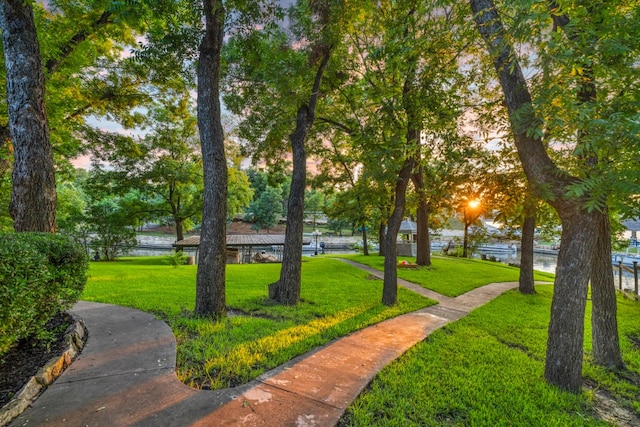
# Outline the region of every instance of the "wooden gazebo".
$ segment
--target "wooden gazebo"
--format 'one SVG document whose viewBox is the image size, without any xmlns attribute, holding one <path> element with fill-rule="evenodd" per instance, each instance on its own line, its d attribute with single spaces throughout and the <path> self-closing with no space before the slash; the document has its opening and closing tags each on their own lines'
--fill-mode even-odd
<svg viewBox="0 0 640 427">
<path fill-rule="evenodd" d="M 227 257 L 227 263 L 250 263 L 253 255 L 258 248 L 272 248 L 276 247 L 276 253 L 281 253 L 284 247 L 285 235 L 281 234 L 252 234 L 248 235 L 226 235 Z M 195 248 L 196 254 L 196 262 L 197 262 L 200 243 L 200 236 L 192 236 L 179 241 L 174 244 L 177 250 L 188 248 Z"/>
</svg>

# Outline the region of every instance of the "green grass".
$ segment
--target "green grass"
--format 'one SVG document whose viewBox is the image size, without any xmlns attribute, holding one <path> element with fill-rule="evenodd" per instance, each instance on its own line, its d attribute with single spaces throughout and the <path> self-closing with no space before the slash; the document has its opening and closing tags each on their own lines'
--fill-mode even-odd
<svg viewBox="0 0 640 427">
<path fill-rule="evenodd" d="M 519 280 L 519 269 L 505 264 L 471 259 L 432 257 L 432 266 L 413 269 L 398 269 L 398 277 L 411 282 L 419 284 L 424 287 L 447 296 L 454 297 L 465 293 L 476 288 L 490 283 L 501 282 L 511 282 Z M 360 255 L 346 255 L 342 257 L 383 271 L 384 257 L 372 255 L 368 256 Z M 534 278 L 538 281 L 553 281 L 554 274 L 535 271 Z M 415 261 L 412 257 L 398 257 L 398 260 Z"/>
<path fill-rule="evenodd" d="M 339 425 L 346 426 L 440 426 L 444 425 L 485 426 L 565 426 L 609 425 L 593 417 L 593 392 L 576 395 L 561 392 L 543 381 L 547 333 L 552 292 L 552 286 L 537 286 L 538 294 L 527 296 L 511 291 L 473 312 L 468 316 L 434 333 L 380 373 L 365 392 L 349 407 Z M 610 393 L 627 407 L 640 414 L 640 304 L 619 297 L 619 326 L 624 360 L 628 370 L 619 375 L 594 365 L 590 361 L 590 339 L 585 340 L 585 360 L 583 374 L 589 382 Z M 590 336 L 590 320 L 586 319 L 586 337 Z"/>
<path fill-rule="evenodd" d="M 391 308 L 381 304 L 382 282 L 378 280 L 367 280 L 368 274 L 336 260 L 316 258 L 304 262 L 301 295 L 302 302 L 296 307 L 286 307 L 267 303 L 268 284 L 278 280 L 280 264 L 227 265 L 227 306 L 237 314 L 218 322 L 194 318 L 191 313 L 194 307 L 196 266 L 182 266 L 174 268 L 164 263 L 161 257 L 135 257 L 112 263 L 91 263 L 90 276 L 82 298 L 86 300 L 123 305 L 155 313 L 169 323 L 177 339 L 177 374 L 182 381 L 196 387 L 218 389 L 247 382 L 266 371 L 331 340 L 385 319 L 430 305 L 434 302 L 401 288 L 398 293 L 399 303 Z"/>
</svg>

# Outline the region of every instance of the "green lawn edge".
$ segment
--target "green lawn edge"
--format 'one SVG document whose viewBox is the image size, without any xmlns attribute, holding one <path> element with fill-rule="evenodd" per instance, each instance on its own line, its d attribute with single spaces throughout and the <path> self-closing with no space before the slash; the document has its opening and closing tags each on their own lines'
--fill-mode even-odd
<svg viewBox="0 0 640 427">
<path fill-rule="evenodd" d="M 392 317 L 432 305 L 437 303 L 400 287 L 397 304 L 389 308 L 381 303 L 382 281 L 370 279 L 369 274 L 337 260 L 318 258 L 305 258 L 302 269 L 301 303 L 293 307 L 276 305 L 268 301 L 268 285 L 279 278 L 280 264 L 251 264 L 227 265 L 226 295 L 230 316 L 218 322 L 193 317 L 192 313 L 195 300 L 195 284 L 196 266 L 183 265 L 175 268 L 160 257 L 128 257 L 112 263 L 101 262 L 91 263 L 88 282 L 82 297 L 83 300 L 122 305 L 153 313 L 167 322 L 176 336 L 177 344 L 177 374 L 181 381 L 198 388 L 219 389 L 246 383 L 267 371 L 332 340 Z"/>
<path fill-rule="evenodd" d="M 615 425 L 615 421 L 605 422 L 596 414 L 599 407 L 596 391 L 614 399 L 624 408 L 640 416 L 640 304 L 618 295 L 618 312 L 621 346 L 627 370 L 614 372 L 592 364 L 590 316 L 585 319 L 585 353 L 583 375 L 587 388 L 579 395 L 564 392 L 547 384 L 543 379 L 548 325 L 553 285 L 538 285 L 536 295 L 523 295 L 515 290 L 509 291 L 465 317 L 435 332 L 380 372 L 365 391 L 350 405 L 340 422 L 340 426 L 544 426 L 592 426 Z M 610 409 L 604 408 L 604 413 L 611 416 Z"/>
<path fill-rule="evenodd" d="M 431 266 L 406 269 L 401 267 L 397 271 L 398 277 L 446 296 L 455 297 L 490 283 L 505 282 L 517 282 L 519 278 L 519 268 L 500 263 L 475 259 L 448 257 L 437 257 L 433 256 Z M 336 255 L 331 257 L 348 259 L 371 267 L 384 272 L 384 257 L 376 255 L 358 255 Z M 535 281 L 553 281 L 554 275 L 550 273 L 535 271 L 534 276 Z M 398 257 L 398 262 L 405 261 L 416 261 L 410 257 Z"/>
</svg>

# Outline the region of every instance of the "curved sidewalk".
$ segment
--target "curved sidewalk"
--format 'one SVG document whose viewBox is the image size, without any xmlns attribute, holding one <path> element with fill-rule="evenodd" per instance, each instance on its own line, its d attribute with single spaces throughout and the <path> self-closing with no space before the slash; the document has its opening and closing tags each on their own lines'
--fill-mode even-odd
<svg viewBox="0 0 640 427">
<path fill-rule="evenodd" d="M 147 313 L 119 306 L 85 302 L 79 302 L 72 310 L 73 315 L 84 320 L 89 332 L 89 338 L 81 355 L 36 401 L 34 405 L 13 421 L 12 426 L 218 426 L 334 426 L 347 407 L 381 369 L 438 328 L 458 319 L 509 289 L 517 287 L 517 283 L 495 283 L 476 289 L 456 298 L 446 297 L 400 279 L 398 284 L 438 301 L 436 305 L 381 322 L 320 347 L 285 364 L 240 387 L 217 391 L 201 391 L 188 387 L 177 380 L 174 372 L 176 357 L 174 336 L 168 325 Z M 381 278 L 381 272 L 351 261 L 342 260 Z"/>
</svg>

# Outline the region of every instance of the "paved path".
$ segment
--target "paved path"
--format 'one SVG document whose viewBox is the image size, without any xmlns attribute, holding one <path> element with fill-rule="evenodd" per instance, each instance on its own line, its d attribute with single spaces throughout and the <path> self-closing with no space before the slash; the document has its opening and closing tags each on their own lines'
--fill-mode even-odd
<svg viewBox="0 0 640 427">
<path fill-rule="evenodd" d="M 244 386 L 218 391 L 198 391 L 179 382 L 175 375 L 175 339 L 170 328 L 163 322 L 144 312 L 114 305 L 80 302 L 72 310 L 73 315 L 84 320 L 89 332 L 89 338 L 81 355 L 37 400 L 33 406 L 12 422 L 12 426 L 183 426 L 334 426 L 351 403 L 381 369 L 438 328 L 458 319 L 509 289 L 518 283 L 500 283 L 487 285 L 455 298 L 447 297 L 399 279 L 398 284 L 438 301 L 437 305 L 390 319 L 329 343 L 265 374 Z M 345 260 L 344 261 L 381 278 L 382 272 Z"/>
</svg>

